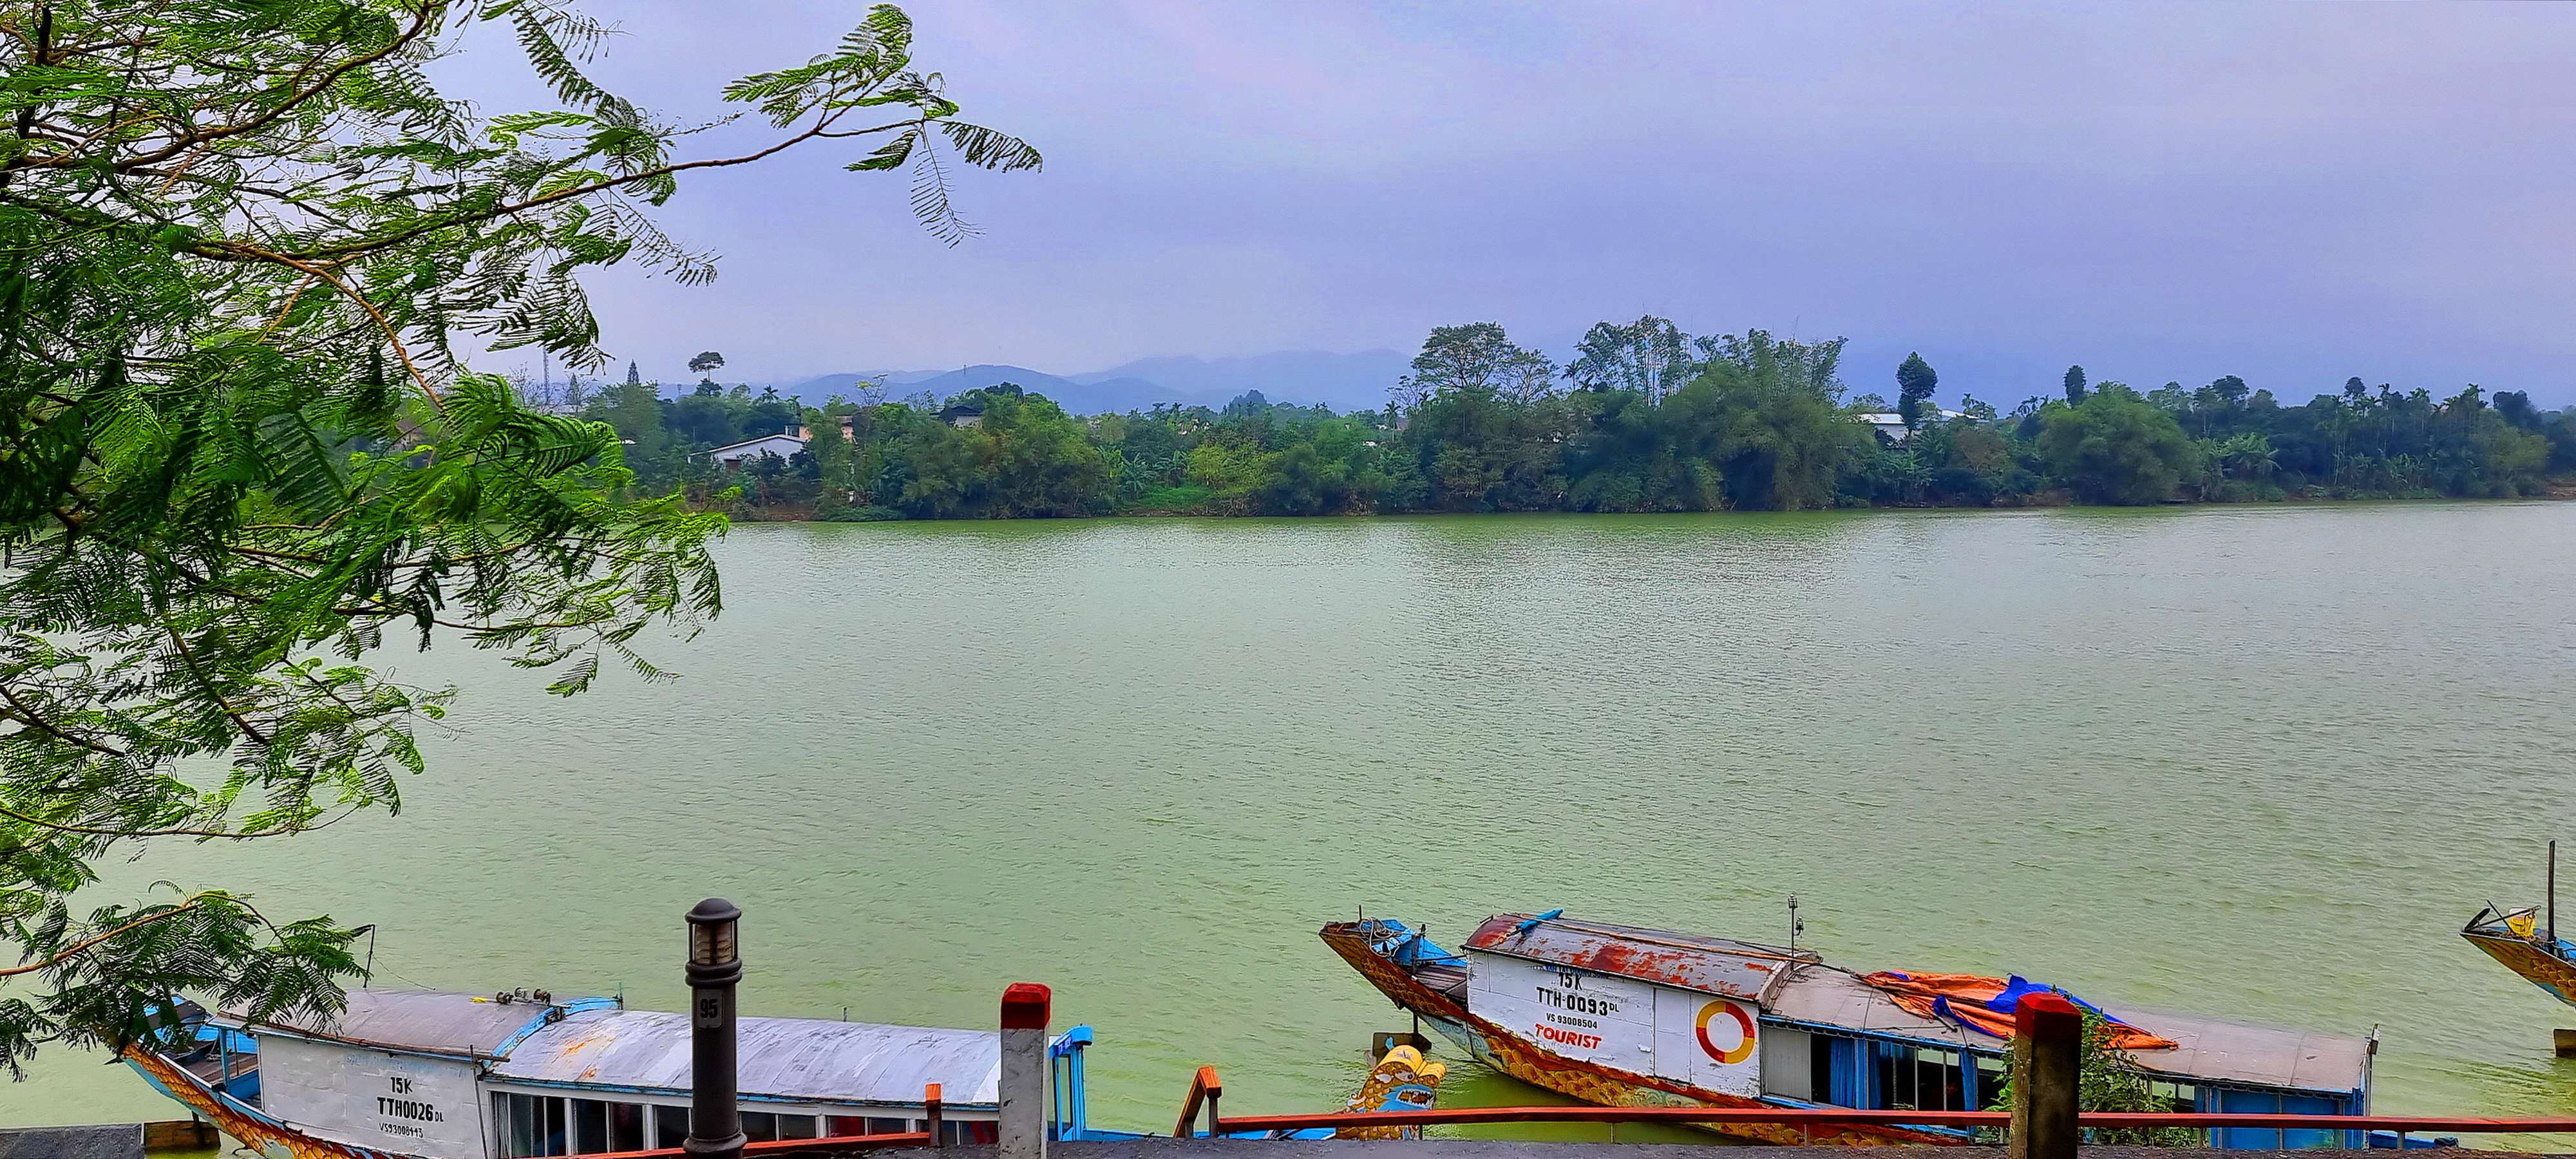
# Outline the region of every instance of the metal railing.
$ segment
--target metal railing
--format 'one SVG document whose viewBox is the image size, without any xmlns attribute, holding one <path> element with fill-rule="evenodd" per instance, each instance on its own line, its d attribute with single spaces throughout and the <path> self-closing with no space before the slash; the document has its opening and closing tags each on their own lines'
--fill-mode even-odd
<svg viewBox="0 0 2576 1159">
<path fill-rule="evenodd" d="M 1524 1122 L 1572 1122 L 1692 1124 L 1767 1124 L 1797 1127 L 1854 1126 L 2005 1128 L 2012 1116 L 2002 1111 L 1863 1110 L 1840 1108 L 1770 1108 L 1543 1106 L 1446 1108 L 1424 1111 L 1316 1113 L 1210 1117 L 1215 1134 L 1261 1133 L 1320 1128 L 1452 1125 Z M 2397 1133 L 2401 1144 L 2409 1133 L 2576 1133 L 2576 1116 L 2513 1118 L 2424 1115 L 2373 1115 L 2343 1116 L 2279 1113 L 2139 1113 L 2078 1112 L 2079 1128 L 2134 1129 L 2167 1127 L 2339 1131 L 2388 1131 Z"/>
<path fill-rule="evenodd" d="M 744 1144 L 743 1155 L 775 1159 L 833 1155 L 856 1151 L 909 1147 L 941 1147 L 944 1117 L 941 1083 L 925 1085 L 923 1104 L 924 1131 L 804 1139 L 755 1141 Z M 681 1159 L 688 1154 L 684 1148 L 672 1147 L 584 1156 L 588 1159 Z"/>
<path fill-rule="evenodd" d="M 1177 1137 L 1193 1137 L 1198 1133 L 1196 1125 L 1201 1116 L 1202 1106 L 1210 1128 L 1209 1134 L 1225 1134 L 1220 1125 L 1218 1106 L 1223 1087 L 1214 1066 L 1201 1066 L 1196 1072 L 1188 1090 L 1173 1135 Z"/>
<path fill-rule="evenodd" d="M 1588 1105 L 1444 1108 L 1418 1111 L 1333 1112 L 1222 1117 L 1217 1108 L 1221 1083 L 1213 1066 L 1202 1066 L 1194 1076 L 1174 1135 L 1197 1137 L 1203 1108 L 1207 1135 L 1260 1135 L 1318 1129 L 1488 1124 L 1525 1122 L 1654 1123 L 1677 1125 L 1760 1124 L 1802 1128 L 1856 1126 L 2008 1129 L 2013 1115 L 2004 1111 L 1873 1110 L 1830 1107 L 1619 1107 Z M 2324 1115 L 2266 1112 L 2081 1112 L 2075 1117 L 2078 1129 L 2235 1128 L 2289 1131 L 2394 1132 L 2399 1150 L 2405 1149 L 2408 1134 L 2430 1132 L 2484 1134 L 2576 1132 L 2576 1116 L 2506 1118 L 2429 1115 Z"/>
</svg>

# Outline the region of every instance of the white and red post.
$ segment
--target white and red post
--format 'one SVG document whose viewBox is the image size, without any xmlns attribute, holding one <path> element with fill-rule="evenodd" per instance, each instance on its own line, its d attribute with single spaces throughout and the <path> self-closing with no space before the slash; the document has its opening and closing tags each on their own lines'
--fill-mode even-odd
<svg viewBox="0 0 2576 1159">
<path fill-rule="evenodd" d="M 1046 1085 L 1049 1069 L 1047 1029 L 1051 1010 L 1051 991 L 1044 985 L 1024 982 L 1011 984 L 1003 995 L 1000 1014 L 999 1159 L 1044 1159 L 1046 1153 L 1048 1108 Z"/>
</svg>

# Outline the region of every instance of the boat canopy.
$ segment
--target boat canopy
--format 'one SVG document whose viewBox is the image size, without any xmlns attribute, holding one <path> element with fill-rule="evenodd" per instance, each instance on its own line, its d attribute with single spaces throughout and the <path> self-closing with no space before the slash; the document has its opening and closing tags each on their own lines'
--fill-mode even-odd
<svg viewBox="0 0 2576 1159">
<path fill-rule="evenodd" d="M 1625 976 L 1720 996 L 1764 1003 L 1795 963 L 1814 960 L 1813 955 L 1720 938 L 1559 917 L 1510 914 L 1490 918 L 1463 944 L 1466 950 L 1495 953 L 1601 973 Z"/>
<path fill-rule="evenodd" d="M 2133 1050 L 2130 1057 L 2158 1076 L 2183 1081 L 2225 1083 L 2347 1093 L 2366 1086 L 2371 1044 L 2365 1039 L 2303 1031 L 2274 1029 L 2189 1015 L 2150 1011 L 2120 1003 L 2103 1003 L 2105 1013 L 2175 1043 L 2171 1049 Z M 1765 1005 L 1765 1015 L 1781 1021 L 1916 1041 L 1948 1048 L 2000 1053 L 2004 1044 L 1989 1034 L 1906 1010 L 1888 993 L 1835 966 L 1802 964 Z"/>
<path fill-rule="evenodd" d="M 953 1106 L 990 1108 L 998 1105 L 999 1035 L 995 1032 L 800 1019 L 747 1017 L 738 1022 L 738 1085 L 741 1095 L 804 1102 L 920 1106 L 926 1083 L 942 1083 L 943 1102 Z M 488 1076 L 493 1082 L 567 1085 L 684 1093 L 690 1089 L 692 1029 L 685 1013 L 613 1010 L 576 1012 L 527 1036 Z"/>
<path fill-rule="evenodd" d="M 614 1000 L 602 998 L 568 999 L 562 1002 L 515 999 L 506 1003 L 494 996 L 411 990 L 349 990 L 342 1015 L 328 1020 L 308 1018 L 252 1020 L 239 1011 L 223 1011 L 215 1021 L 253 1032 L 284 1032 L 298 1037 L 355 1044 L 406 1053 L 483 1058 L 499 1058 L 528 1034 L 576 1010 L 614 1007 Z"/>
</svg>

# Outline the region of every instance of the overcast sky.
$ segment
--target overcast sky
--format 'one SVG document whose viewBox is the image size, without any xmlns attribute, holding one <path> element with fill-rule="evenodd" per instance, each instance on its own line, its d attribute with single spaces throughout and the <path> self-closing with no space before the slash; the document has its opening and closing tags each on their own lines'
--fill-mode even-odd
<svg viewBox="0 0 2576 1159">
<path fill-rule="evenodd" d="M 731 380 L 1001 361 L 1070 374 L 1149 355 L 1416 348 L 1431 325 L 1489 319 L 1559 354 L 1590 322 L 1660 313 L 1696 333 L 1752 328 L 1853 339 L 1846 380 L 1885 393 L 1895 360 L 1918 348 L 1958 390 L 2005 404 L 2053 389 L 2066 363 L 2143 386 L 2236 373 L 2295 402 L 2355 375 L 2448 393 L 2466 381 L 2576 403 L 2576 228 L 2576 5 L 2444 4 L 1493 3 L 922 0 L 916 64 L 943 73 L 966 118 L 1024 136 L 1046 153 L 1044 172 L 961 177 L 960 201 L 984 235 L 947 250 L 908 220 L 904 177 L 841 171 L 857 152 L 827 142 L 759 165 L 691 177 L 665 218 L 677 235 L 725 255 L 719 282 L 695 289 L 615 273 L 593 284 L 609 349 L 669 381 L 697 349 L 725 351 Z M 628 95 L 674 119 L 713 114 L 724 80 L 822 52 L 859 9 L 815 0 L 591 0 L 585 9 L 625 29 L 597 70 Z M 485 40 L 442 69 L 455 88 L 502 108 L 528 101 L 505 43 Z M 700 139 L 708 151 L 750 139 L 732 130 Z"/>
</svg>

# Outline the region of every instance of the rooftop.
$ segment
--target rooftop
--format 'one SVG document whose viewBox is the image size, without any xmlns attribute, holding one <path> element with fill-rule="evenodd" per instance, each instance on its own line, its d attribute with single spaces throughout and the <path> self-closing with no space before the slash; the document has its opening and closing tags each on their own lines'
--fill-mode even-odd
<svg viewBox="0 0 2576 1159">
<path fill-rule="evenodd" d="M 1491 917 L 1464 943 L 1467 949 L 1508 955 L 1656 982 L 1717 995 L 1761 1002 L 1783 977 L 1783 967 L 1797 960 L 1789 951 L 1721 938 L 1559 917 L 1536 919 L 1519 913 Z"/>
<path fill-rule="evenodd" d="M 2362 1086 L 2370 1047 L 2366 1039 L 2304 1031 L 2275 1029 L 2193 1015 L 2148 1011 L 2117 1002 L 2098 1002 L 2106 1012 L 2134 1026 L 2177 1042 L 2176 1049 L 2132 1051 L 2140 1065 L 2167 1077 L 2325 1091 L 2348 1091 Z M 1781 1019 L 1863 1031 L 1985 1051 L 2002 1051 L 2005 1041 L 1903 1010 L 1887 993 L 1864 983 L 1847 970 L 1809 963 L 1798 967 L 1765 1005 L 1767 1014 Z"/>
<path fill-rule="evenodd" d="M 998 1100 L 999 1035 L 993 1032 L 753 1016 L 738 1021 L 739 1089 L 745 1095 L 823 1102 L 919 1105 L 926 1083 L 942 1083 L 943 1101 L 955 1105 L 994 1105 Z M 687 1093 L 691 1084 L 691 1027 L 686 1014 L 611 1009 L 575 1013 L 528 1036 L 490 1074 L 494 1080 L 593 1084 Z"/>
<path fill-rule="evenodd" d="M 571 1000 L 563 1004 L 526 1001 L 499 1002 L 496 997 L 430 991 L 361 989 L 347 992 L 345 1012 L 331 1020 L 301 1019 L 251 1022 L 239 1011 L 225 1011 L 218 1020 L 238 1027 L 282 1029 L 303 1037 L 343 1041 L 410 1052 L 458 1055 L 494 1055 L 522 1033 L 543 1025 L 568 1007 L 606 1003 L 604 999 Z"/>
</svg>

